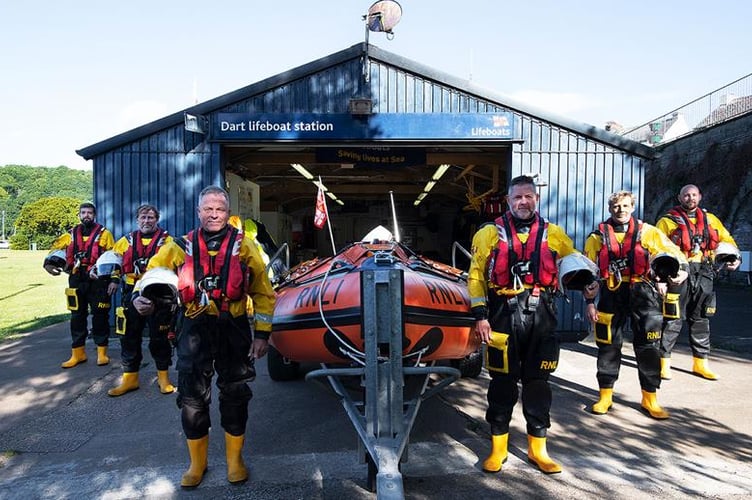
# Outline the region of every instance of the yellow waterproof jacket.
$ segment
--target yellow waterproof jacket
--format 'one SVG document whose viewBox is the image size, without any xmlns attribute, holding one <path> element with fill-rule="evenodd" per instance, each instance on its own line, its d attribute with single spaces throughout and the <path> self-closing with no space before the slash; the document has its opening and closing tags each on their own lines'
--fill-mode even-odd
<svg viewBox="0 0 752 500">
<path fill-rule="evenodd" d="M 489 283 L 489 258 L 493 250 L 497 248 L 499 239 L 498 230 L 495 224 L 487 224 L 479 229 L 473 237 L 472 246 L 472 257 L 468 277 L 468 290 L 471 302 L 471 307 L 487 306 L 487 297 L 489 290 L 493 285 Z M 561 227 L 549 222 L 547 240 L 550 251 L 555 252 L 557 259 L 576 252 L 572 241 Z M 501 294 L 510 295 L 515 293 L 510 289 L 495 290 Z M 525 243 L 529 234 L 519 234 L 520 241 Z"/>
<path fill-rule="evenodd" d="M 121 255 L 125 255 L 131 245 L 128 237 L 130 233 L 129 234 L 120 238 L 114 245 L 112 250 Z M 127 285 L 134 285 L 140 276 L 135 274 L 134 272 L 125 273 L 124 280 Z M 142 237 L 141 242 L 144 247 L 148 247 L 152 240 L 151 234 L 149 237 Z M 172 236 L 166 234 L 164 245 L 172 241 Z"/>
<path fill-rule="evenodd" d="M 104 252 L 113 249 L 115 241 L 111 232 L 104 227 L 101 232 L 98 244 L 100 248 L 100 255 Z M 52 244 L 50 249 L 50 253 L 56 250 L 66 250 L 68 246 L 73 243 L 73 238 L 70 231 L 68 231 L 59 236 Z M 83 236 L 83 240 L 84 242 L 88 241 L 89 236 Z"/>
<path fill-rule="evenodd" d="M 683 253 L 662 231 L 658 230 L 655 226 L 642 222 L 640 237 L 640 244 L 648 253 L 652 257 L 660 253 L 666 253 L 677 258 L 682 267 L 687 266 L 687 260 Z M 589 259 L 598 264 L 598 256 L 603 244 L 602 235 L 597 230 L 589 235 L 585 242 L 584 253 Z M 614 232 L 614 236 L 619 243 L 622 243 L 626 233 L 620 232 Z M 624 275 L 622 281 L 630 280 L 630 276 Z M 609 285 L 612 289 L 620 283 L 613 283 Z M 646 276 L 641 276 L 640 279 L 646 278 Z M 636 277 L 631 277 L 634 282 Z"/>
<path fill-rule="evenodd" d="M 241 261 L 248 266 L 251 279 L 246 292 L 253 302 L 255 328 L 257 332 L 271 332 L 273 312 L 276 298 L 273 289 L 265 271 L 265 265 L 254 243 L 248 237 L 244 237 L 241 244 L 239 257 Z M 157 267 L 166 267 L 178 273 L 185 260 L 185 252 L 174 240 L 160 247 L 156 255 L 151 258 L 148 265 L 148 270 Z M 229 313 L 234 317 L 240 316 L 246 311 L 247 301 L 245 297 L 229 303 Z M 197 303 L 185 304 L 185 316 L 193 316 L 200 307 Z M 205 312 L 212 315 L 218 315 L 217 307 L 210 307 Z M 210 251 L 209 255 L 216 255 L 216 251 Z"/>
<path fill-rule="evenodd" d="M 707 222 L 710 227 L 718 232 L 719 238 L 719 242 L 723 242 L 732 244 L 738 248 L 738 246 L 728 230 L 724 226 L 720 220 L 714 215 L 709 212 L 705 212 Z M 664 215 L 657 221 L 656 226 L 662 233 L 669 235 L 677 229 L 678 224 L 668 216 Z M 686 253 L 680 250 L 680 252 L 686 256 L 688 261 L 697 263 L 702 262 L 703 258 L 701 254 L 692 255 L 688 252 Z M 695 222 L 695 216 L 689 216 L 690 221 Z M 711 253 L 708 257 L 712 260 L 715 256 Z"/>
</svg>

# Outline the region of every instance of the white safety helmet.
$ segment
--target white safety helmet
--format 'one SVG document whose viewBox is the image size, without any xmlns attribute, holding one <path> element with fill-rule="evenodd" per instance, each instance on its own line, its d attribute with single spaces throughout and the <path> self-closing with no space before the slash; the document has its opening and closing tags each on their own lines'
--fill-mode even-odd
<svg viewBox="0 0 752 500">
<path fill-rule="evenodd" d="M 122 267 L 123 258 L 121 254 L 111 250 L 103 253 L 97 260 L 95 264 L 95 272 L 97 276 L 102 278 L 111 276 L 116 271 L 120 271 Z"/>
<path fill-rule="evenodd" d="M 160 305 L 174 305 L 178 304 L 178 276 L 171 270 L 165 267 L 156 267 L 146 271 L 134 285 L 134 292 L 138 292 L 142 296 Z"/>
<path fill-rule="evenodd" d="M 653 273 L 661 282 L 667 282 L 669 278 L 676 277 L 678 272 L 680 269 L 680 263 L 677 257 L 674 256 L 667 253 L 659 253 L 650 258 L 650 266 Z"/>
<path fill-rule="evenodd" d="M 558 274 L 559 286 L 561 290 L 577 290 L 581 291 L 599 277 L 599 271 L 595 263 L 582 254 L 574 252 L 558 260 Z"/>
<path fill-rule="evenodd" d="M 55 250 L 46 256 L 44 260 L 43 267 L 50 265 L 56 268 L 59 272 L 66 271 L 67 273 L 66 266 L 67 268 L 66 252 L 63 250 Z"/>
<path fill-rule="evenodd" d="M 715 264 L 719 265 L 722 264 L 732 264 L 738 260 L 741 261 L 741 253 L 737 247 L 730 243 L 724 242 L 720 242 L 715 250 Z"/>
</svg>

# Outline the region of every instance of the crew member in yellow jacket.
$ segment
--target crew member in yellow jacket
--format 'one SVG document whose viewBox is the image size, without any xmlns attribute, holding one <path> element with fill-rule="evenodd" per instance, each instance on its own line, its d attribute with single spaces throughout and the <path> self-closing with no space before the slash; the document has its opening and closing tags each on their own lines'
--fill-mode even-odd
<svg viewBox="0 0 752 500">
<path fill-rule="evenodd" d="M 613 389 L 620 370 L 625 327 L 629 318 L 633 337 L 633 345 L 642 395 L 641 407 L 653 418 L 666 419 L 670 414 L 657 403 L 657 391 L 660 387 L 660 344 L 662 321 L 662 304 L 668 279 L 675 285 L 687 278 L 687 261 L 677 247 L 658 229 L 634 217 L 635 201 L 633 192 L 619 191 L 610 195 L 608 201 L 609 218 L 598 225 L 597 229 L 588 236 L 585 243 L 585 255 L 597 264 L 602 283 L 596 307 L 594 299 L 587 300 L 586 315 L 595 325 L 595 340 L 598 348 L 597 365 L 597 377 L 600 397 L 590 410 L 596 414 L 606 414 L 613 404 Z M 674 276 L 663 275 L 664 271 L 658 267 L 663 258 L 677 266 L 666 273 Z"/>
<path fill-rule="evenodd" d="M 263 357 L 267 351 L 275 300 L 275 296 L 256 245 L 227 222 L 230 216 L 228 192 L 217 186 L 209 186 L 200 191 L 197 212 L 201 226 L 184 236 L 164 245 L 150 261 L 148 268 L 166 267 L 177 272 L 184 317 L 177 337 L 178 405 L 181 409 L 182 426 L 186 437 L 191 463 L 181 480 L 181 487 L 192 488 L 200 485 L 207 466 L 211 389 L 213 375 L 216 370 L 221 422 L 225 435 L 228 482 L 235 483 L 247 481 L 248 473 L 242 458 L 242 452 L 248 415 L 248 405 L 253 393 L 247 383 L 255 378 L 254 360 Z M 133 299 L 133 304 L 142 315 L 151 313 L 154 306 L 147 298 L 139 296 Z M 249 322 L 245 301 L 248 294 L 254 302 L 254 329 Z"/>
<path fill-rule="evenodd" d="M 519 397 L 518 384 L 521 380 L 523 413 L 527 422 L 528 460 L 546 474 L 562 472 L 561 466 L 549 457 L 546 445 L 547 430 L 550 426 L 551 391 L 548 380 L 551 373 L 556 369 L 559 357 L 559 344 L 555 332 L 557 325 L 556 293 L 557 283 L 557 259 L 576 252 L 570 239 L 563 229 L 540 216 L 536 210 L 539 199 L 533 177 L 520 176 L 511 180 L 507 196 L 509 210 L 490 224 L 481 227 L 473 237 L 471 263 L 468 278 L 468 287 L 477 335 L 487 344 L 486 366 L 491 377 L 487 395 L 489 405 L 486 414 L 492 435 L 491 452 L 481 465 L 485 472 L 499 472 L 508 454 L 508 432 L 513 409 Z M 598 284 L 594 280 L 585 293 L 594 297 Z"/>
</svg>

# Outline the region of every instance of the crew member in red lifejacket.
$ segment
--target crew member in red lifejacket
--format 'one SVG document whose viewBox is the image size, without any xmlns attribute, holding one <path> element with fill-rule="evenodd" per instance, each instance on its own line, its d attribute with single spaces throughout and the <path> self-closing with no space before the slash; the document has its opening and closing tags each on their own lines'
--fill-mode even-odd
<svg viewBox="0 0 752 500">
<path fill-rule="evenodd" d="M 523 412 L 527 423 L 528 445 L 528 459 L 543 472 L 548 474 L 561 472 L 562 467 L 548 456 L 545 437 L 550 424 L 551 391 L 548 380 L 557 365 L 559 357 L 559 343 L 555 335 L 557 316 L 555 301 L 557 282 L 557 259 L 576 252 L 572 242 L 563 229 L 540 216 L 535 209 L 539 200 L 534 179 L 528 176 L 519 176 L 510 181 L 507 197 L 508 211 L 496 219 L 495 223 L 482 226 L 473 237 L 471 263 L 468 278 L 468 288 L 473 313 L 476 319 L 476 332 L 487 345 L 486 366 L 491 377 L 487 397 L 489 404 L 486 415 L 492 433 L 492 450 L 481 466 L 485 472 L 499 472 L 508 454 L 508 435 L 513 409 L 518 399 L 518 382 L 521 381 Z M 594 280 L 583 293 L 593 298 L 599 287 Z"/>
<path fill-rule="evenodd" d="M 189 234 L 164 245 L 149 262 L 148 268 L 165 267 L 176 271 L 179 281 L 178 286 L 184 314 L 177 341 L 178 404 L 191 462 L 181 481 L 181 487 L 192 488 L 201 484 L 207 465 L 212 377 L 216 371 L 220 405 L 221 424 L 225 432 L 228 482 L 235 483 L 247 481 L 248 473 L 242 458 L 242 450 L 252 392 L 248 384 L 255 377 L 254 360 L 263 357 L 267 351 L 275 300 L 275 296 L 262 259 L 253 241 L 228 224 L 230 213 L 229 194 L 219 186 L 209 186 L 201 191 L 197 210 L 200 226 Z M 136 296 L 132 302 L 140 314 L 150 314 L 155 307 L 146 297 Z M 253 329 L 247 314 L 247 295 L 253 300 Z"/>
<path fill-rule="evenodd" d="M 702 195 L 697 186 L 689 184 L 682 187 L 677 198 L 680 204 L 672 208 L 657 221 L 656 227 L 663 232 L 680 248 L 689 261 L 689 277 L 681 286 L 669 291 L 679 294 L 679 318 L 665 318 L 664 322 L 661 349 L 661 378 L 671 379 L 670 364 L 671 354 L 680 333 L 685 319 L 688 325 L 690 344 L 693 356 L 693 374 L 709 380 L 715 380 L 720 377 L 708 367 L 708 358 L 710 350 L 710 327 L 709 318 L 715 314 L 716 306 L 713 285 L 718 269 L 714 268 L 715 251 L 719 243 L 727 243 L 737 247 L 733 237 L 716 216 L 699 207 Z M 740 259 L 723 264 L 722 269 L 735 270 L 742 263 Z"/>
<path fill-rule="evenodd" d="M 110 231 L 96 222 L 96 208 L 93 203 L 85 202 L 80 205 L 78 215 L 80 223 L 56 239 L 51 248 L 51 253 L 57 250 L 65 250 L 66 256 L 65 271 L 69 273 L 69 286 L 66 290 L 68 308 L 71 312 L 72 353 L 70 358 L 61 364 L 62 368 L 71 368 L 86 361 L 85 342 L 88 332 L 88 316 L 90 311 L 92 318 L 91 334 L 97 347 L 97 364 L 101 366 L 109 363 L 107 352 L 110 332 L 109 317 L 111 306 L 111 294 L 108 290 L 108 282 L 104 280 L 91 280 L 88 272 L 101 254 L 113 247 L 114 239 Z M 60 275 L 60 267 L 49 264 L 46 258 L 44 267 L 51 275 Z"/>
<path fill-rule="evenodd" d="M 585 254 L 598 265 L 603 282 L 596 306 L 594 299 L 587 300 L 586 315 L 595 325 L 595 340 L 598 348 L 597 365 L 597 377 L 600 397 L 590 410 L 596 414 L 606 414 L 613 404 L 613 388 L 620 372 L 624 329 L 629 318 L 633 337 L 633 344 L 642 396 L 641 406 L 653 418 L 664 419 L 670 416 L 657 402 L 657 391 L 660 387 L 660 342 L 662 322 L 662 297 L 654 283 L 656 277 L 651 272 L 651 258 L 662 253 L 675 258 L 681 269 L 676 277 L 670 278 L 675 285 L 686 279 L 688 264 L 681 252 L 662 232 L 634 217 L 635 201 L 633 193 L 619 190 L 608 197 L 608 209 L 611 217 L 598 225 L 585 241 Z"/>
<path fill-rule="evenodd" d="M 156 254 L 160 247 L 173 240 L 166 231 L 159 226 L 160 212 L 154 205 L 144 204 L 136 209 L 136 221 L 138 229 L 123 236 L 115 244 L 113 250 L 123 256 L 122 273 L 111 278 L 116 287 L 122 283 L 122 305 L 117 312 L 118 333 L 120 337 L 123 374 L 121 383 L 107 392 L 109 396 L 117 397 L 139 388 L 139 369 L 143 360 L 142 347 L 143 332 L 148 323 L 149 331 L 149 350 L 157 369 L 157 381 L 161 393 L 166 394 L 174 393 L 175 389 L 168 377 L 168 369 L 172 361 L 172 347 L 168 338 L 175 311 L 170 303 L 157 308 L 153 315 L 146 317 L 140 315 L 133 307 L 131 303 L 134 286 L 146 269 L 150 258 Z"/>
</svg>

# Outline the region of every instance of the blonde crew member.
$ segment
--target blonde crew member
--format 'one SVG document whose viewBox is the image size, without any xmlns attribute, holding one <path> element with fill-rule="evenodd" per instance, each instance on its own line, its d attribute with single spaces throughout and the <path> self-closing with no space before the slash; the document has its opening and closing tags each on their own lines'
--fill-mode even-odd
<svg viewBox="0 0 752 500">
<path fill-rule="evenodd" d="M 662 321 L 662 296 L 654 283 L 655 277 L 651 271 L 651 259 L 662 253 L 674 258 L 685 269 L 678 272 L 676 277 L 669 278 L 675 285 L 686 279 L 688 263 L 679 250 L 662 232 L 634 217 L 635 204 L 634 195 L 628 191 L 618 191 L 609 196 L 608 207 L 611 217 L 599 224 L 597 229 L 585 241 L 585 254 L 598 265 L 604 284 L 601 288 L 597 306 L 592 298 L 587 301 L 586 315 L 595 325 L 595 339 L 598 347 L 597 374 L 600 397 L 590 410 L 596 414 L 606 414 L 613 404 L 613 388 L 620 371 L 624 329 L 629 318 L 633 337 L 633 344 L 642 394 L 641 407 L 653 418 L 664 419 L 670 416 L 657 402 L 657 391 L 660 387 L 660 341 Z M 665 293 L 665 281 L 661 290 Z"/>
</svg>

